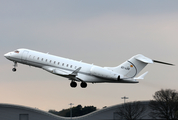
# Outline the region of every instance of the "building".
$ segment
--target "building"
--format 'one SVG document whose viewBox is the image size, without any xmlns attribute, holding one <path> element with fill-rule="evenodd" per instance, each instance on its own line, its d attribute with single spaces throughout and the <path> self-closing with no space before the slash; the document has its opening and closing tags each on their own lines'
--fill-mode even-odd
<svg viewBox="0 0 178 120">
<path fill-rule="evenodd" d="M 68 117 L 62 117 L 55 115 L 52 114 L 35 108 L 32 108 L 18 105 L 6 104 L 0 104 L 0 120 L 68 120 L 72 118 Z M 111 120 L 117 120 L 119 117 L 117 113 L 118 107 L 121 107 L 121 104 L 117 105 L 116 105 L 109 107 L 104 108 L 93 112 L 83 116 L 78 117 L 74 117 L 71 119 L 76 120 Z M 144 116 L 143 119 L 151 119 L 148 115 L 149 110 L 150 111 L 148 107 L 147 108 L 149 102 L 147 101 L 143 101 L 145 102 L 140 102 L 147 107 L 146 111 Z"/>
</svg>

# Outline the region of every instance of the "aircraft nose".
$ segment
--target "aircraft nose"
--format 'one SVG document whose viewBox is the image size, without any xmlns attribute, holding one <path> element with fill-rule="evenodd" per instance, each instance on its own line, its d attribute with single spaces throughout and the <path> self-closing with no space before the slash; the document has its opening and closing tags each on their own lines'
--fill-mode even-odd
<svg viewBox="0 0 178 120">
<path fill-rule="evenodd" d="M 4 54 L 4 57 L 8 58 L 10 56 L 9 53 L 5 53 L 7 54 Z"/>
</svg>

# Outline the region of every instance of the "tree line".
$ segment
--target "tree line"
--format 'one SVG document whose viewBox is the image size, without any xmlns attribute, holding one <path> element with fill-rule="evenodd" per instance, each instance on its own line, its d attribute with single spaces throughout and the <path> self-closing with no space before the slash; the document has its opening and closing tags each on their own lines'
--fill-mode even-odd
<svg viewBox="0 0 178 120">
<path fill-rule="evenodd" d="M 77 105 L 77 106 L 72 108 L 72 117 L 75 117 L 84 115 L 97 110 L 97 108 L 93 106 L 88 106 L 82 107 L 82 105 Z M 50 110 L 47 112 L 52 113 L 56 115 L 66 117 L 70 117 L 70 108 L 68 109 L 64 109 L 60 111 L 52 110 Z"/>
</svg>

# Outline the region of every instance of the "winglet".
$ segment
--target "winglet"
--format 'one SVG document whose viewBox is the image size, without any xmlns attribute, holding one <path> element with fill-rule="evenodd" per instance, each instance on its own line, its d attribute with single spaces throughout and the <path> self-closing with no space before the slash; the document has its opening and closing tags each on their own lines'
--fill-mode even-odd
<svg viewBox="0 0 178 120">
<path fill-rule="evenodd" d="M 144 78 L 148 72 L 148 71 L 144 73 L 143 74 L 136 78 L 133 79 L 144 79 Z"/>
<path fill-rule="evenodd" d="M 78 72 L 80 71 L 81 67 L 78 68 L 69 75 L 76 76 L 77 76 Z"/>
</svg>

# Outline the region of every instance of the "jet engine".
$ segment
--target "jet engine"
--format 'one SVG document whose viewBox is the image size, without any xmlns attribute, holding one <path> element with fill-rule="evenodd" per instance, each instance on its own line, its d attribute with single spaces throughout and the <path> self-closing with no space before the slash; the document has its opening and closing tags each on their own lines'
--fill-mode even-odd
<svg viewBox="0 0 178 120">
<path fill-rule="evenodd" d="M 93 66 L 90 70 L 90 74 L 94 75 L 95 76 L 107 79 L 116 80 L 120 80 L 120 75 L 112 71 L 101 67 L 95 66 Z"/>
</svg>

